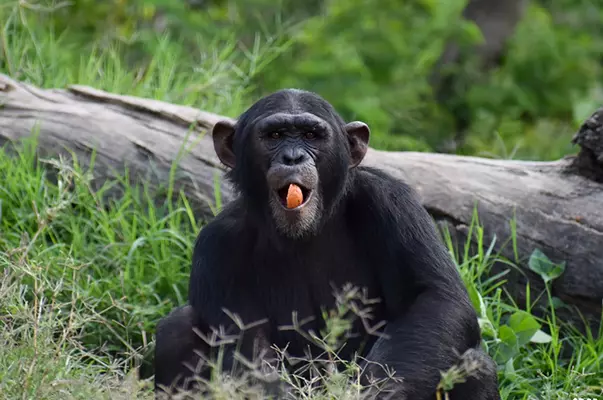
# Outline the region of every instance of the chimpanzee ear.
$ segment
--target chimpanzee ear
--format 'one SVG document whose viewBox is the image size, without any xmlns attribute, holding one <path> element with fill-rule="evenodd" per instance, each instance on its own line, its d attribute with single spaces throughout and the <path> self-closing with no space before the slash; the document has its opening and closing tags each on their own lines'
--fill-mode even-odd
<svg viewBox="0 0 603 400">
<path fill-rule="evenodd" d="M 227 120 L 223 120 L 216 123 L 212 129 L 212 135 L 215 152 L 222 163 L 231 168 L 235 167 L 236 158 L 233 149 L 233 136 L 235 129 L 234 122 Z"/>
<path fill-rule="evenodd" d="M 368 147 L 370 132 L 368 125 L 360 121 L 354 121 L 345 125 L 344 128 L 347 134 L 349 143 L 350 143 L 351 157 L 350 168 L 354 168 L 362 161 L 366 154 Z"/>
</svg>

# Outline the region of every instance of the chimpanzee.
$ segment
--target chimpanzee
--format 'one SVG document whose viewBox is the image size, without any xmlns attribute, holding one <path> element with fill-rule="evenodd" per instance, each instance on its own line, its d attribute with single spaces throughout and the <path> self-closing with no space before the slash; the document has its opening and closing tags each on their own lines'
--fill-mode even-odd
<svg viewBox="0 0 603 400">
<path fill-rule="evenodd" d="M 456 267 L 439 237 L 433 221 L 408 185 L 378 169 L 359 165 L 367 152 L 370 130 L 363 121 L 346 123 L 328 102 L 315 93 L 287 88 L 264 97 L 250 107 L 236 122 L 222 121 L 215 124 L 212 132 L 215 149 L 220 160 L 230 169 L 227 175 L 239 193 L 200 233 L 195 244 L 187 305 L 176 309 L 160 322 L 157 329 L 155 364 L 155 387 L 170 386 L 175 379 L 189 376 L 200 356 L 193 350 L 208 351 L 207 346 L 192 329 L 207 333 L 211 327 L 233 326 L 233 319 L 224 310 L 237 314 L 245 324 L 265 320 L 244 334 L 238 351 L 250 359 L 263 346 L 266 350 L 273 344 L 293 355 L 303 355 L 309 344 L 299 333 L 278 328 L 292 323 L 292 312 L 297 311 L 299 320 L 314 317 L 304 329 L 319 332 L 323 322 L 322 311 L 334 305 L 333 288 L 349 283 L 366 289 L 369 297 L 382 300 L 373 307 L 373 319 L 385 321 L 384 334 L 367 343 L 353 336 L 338 355 L 349 360 L 357 351 L 372 365 L 387 365 L 401 378 L 399 398 L 418 400 L 434 399 L 441 372 L 459 363 L 460 354 L 470 354 L 481 363 L 477 373 L 449 392 L 453 400 L 494 400 L 500 398 L 495 363 L 480 347 L 481 339 L 477 317 Z M 232 348 L 226 355 L 223 367 L 228 368 L 233 362 Z M 383 374 L 384 368 L 367 367 L 364 373 Z"/>
</svg>

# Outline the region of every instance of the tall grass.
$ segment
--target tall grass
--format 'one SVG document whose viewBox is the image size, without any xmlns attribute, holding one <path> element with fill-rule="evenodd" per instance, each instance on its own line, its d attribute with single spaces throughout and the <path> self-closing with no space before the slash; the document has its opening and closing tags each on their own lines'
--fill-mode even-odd
<svg viewBox="0 0 603 400">
<path fill-rule="evenodd" d="M 61 88 L 71 84 L 89 85 L 112 92 L 145 97 L 191 106 L 233 116 L 237 115 L 247 106 L 247 98 L 253 89 L 252 81 L 270 61 L 288 48 L 290 42 L 268 34 L 257 34 L 249 47 L 238 42 L 234 32 L 222 31 L 221 35 L 212 36 L 197 34 L 184 40 L 172 37 L 169 33 L 153 35 L 142 41 L 129 42 L 116 38 L 84 45 L 68 30 L 57 34 L 50 23 L 40 24 L 38 14 L 31 11 L 20 2 L 10 8 L 10 3 L 0 7 L 0 19 L 3 23 L 0 32 L 0 71 L 16 79 L 23 80 L 44 88 Z M 127 54 L 138 54 L 131 60 L 126 59 Z M 149 48 L 142 53 L 140 47 Z"/>
</svg>

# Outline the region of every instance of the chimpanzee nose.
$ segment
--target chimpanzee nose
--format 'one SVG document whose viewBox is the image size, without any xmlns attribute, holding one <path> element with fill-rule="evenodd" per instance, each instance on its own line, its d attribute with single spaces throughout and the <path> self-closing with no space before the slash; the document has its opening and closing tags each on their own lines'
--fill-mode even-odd
<svg viewBox="0 0 603 400">
<path fill-rule="evenodd" d="M 289 148 L 284 150 L 282 154 L 282 158 L 281 162 L 286 165 L 292 166 L 304 163 L 307 160 L 307 156 L 306 152 L 299 148 Z"/>
</svg>

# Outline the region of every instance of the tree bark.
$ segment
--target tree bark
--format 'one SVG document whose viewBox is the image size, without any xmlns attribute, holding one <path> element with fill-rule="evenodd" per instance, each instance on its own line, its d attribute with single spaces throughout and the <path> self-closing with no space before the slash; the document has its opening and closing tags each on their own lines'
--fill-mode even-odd
<svg viewBox="0 0 603 400">
<path fill-rule="evenodd" d="M 522 299 L 526 276 L 538 288 L 541 280 L 525 266 L 530 255 L 537 247 L 555 262 L 566 262 L 566 272 L 553 284 L 554 295 L 579 308 L 591 322 L 599 320 L 603 295 L 603 124 L 603 108 L 587 121 L 573 139 L 581 148 L 577 155 L 550 162 L 515 161 L 415 152 L 388 152 L 369 149 L 363 164 L 378 167 L 407 182 L 418 192 L 425 207 L 440 224 L 446 225 L 460 245 L 466 239 L 476 206 L 487 246 L 496 237 L 495 250 L 520 265 L 520 273 L 508 275 L 510 292 Z M 212 140 L 206 133 L 222 116 L 160 101 L 113 94 L 83 86 L 71 86 L 67 89 L 42 90 L 0 74 L 0 144 L 20 141 L 39 128 L 38 151 L 45 156 L 75 153 L 81 165 L 86 166 L 94 149 L 96 153 L 94 172 L 96 185 L 128 169 L 132 181 L 147 180 L 154 189 L 168 182 L 172 165 L 179 159 L 175 172 L 175 191 L 184 190 L 199 217 L 211 218 L 214 201 L 214 182 L 218 177 L 222 200 L 225 204 L 236 195 L 231 186 L 224 178 L 224 169 L 214 152 Z M 510 220 L 516 221 L 516 249 L 509 243 L 512 232 Z"/>
</svg>

